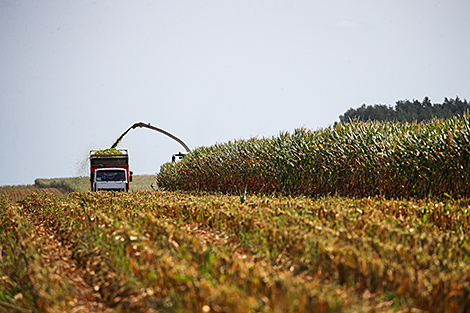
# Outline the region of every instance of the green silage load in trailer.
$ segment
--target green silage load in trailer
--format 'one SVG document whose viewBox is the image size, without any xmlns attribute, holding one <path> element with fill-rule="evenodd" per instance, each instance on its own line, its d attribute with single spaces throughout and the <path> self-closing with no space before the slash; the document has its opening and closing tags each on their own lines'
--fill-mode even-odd
<svg viewBox="0 0 470 313">
<path fill-rule="evenodd" d="M 123 155 L 123 152 L 122 152 L 115 148 L 108 148 L 110 149 L 98 150 L 92 154 L 94 155 Z"/>
</svg>

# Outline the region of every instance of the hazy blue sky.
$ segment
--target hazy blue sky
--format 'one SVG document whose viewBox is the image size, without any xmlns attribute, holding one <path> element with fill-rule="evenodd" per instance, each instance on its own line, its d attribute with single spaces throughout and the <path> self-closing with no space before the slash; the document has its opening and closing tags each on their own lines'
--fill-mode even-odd
<svg viewBox="0 0 470 313">
<path fill-rule="evenodd" d="M 143 121 L 172 132 L 192 148 L 252 137 L 270 137 L 300 127 L 319 129 L 333 124 L 348 108 L 368 104 L 394 104 L 397 100 L 430 98 L 433 103 L 441 103 L 445 97 L 470 99 L 470 0 L 350 0 L 346 1 L 210 0 L 101 1 L 51 0 L 0 0 L 0 185 L 32 184 L 35 178 L 63 177 L 88 175 L 87 155 L 90 149 L 108 148 L 123 131 L 136 122 Z M 184 149 L 179 144 L 159 133 L 146 129 L 137 129 L 130 132 L 118 147 L 130 149 L 131 166 L 135 174 L 154 174 L 174 153 Z"/>
</svg>

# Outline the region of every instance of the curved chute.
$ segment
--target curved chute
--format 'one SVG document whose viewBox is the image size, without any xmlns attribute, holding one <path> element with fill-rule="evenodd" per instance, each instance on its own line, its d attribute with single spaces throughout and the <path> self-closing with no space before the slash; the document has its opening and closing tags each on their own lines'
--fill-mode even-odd
<svg viewBox="0 0 470 313">
<path fill-rule="evenodd" d="M 112 148 L 116 148 L 119 143 L 126 134 L 132 129 L 134 129 L 138 127 L 142 128 L 143 127 L 151 129 L 159 132 L 164 134 L 173 139 L 183 146 L 185 150 L 189 153 L 190 151 L 189 147 L 180 139 L 172 134 L 160 128 L 154 126 L 149 123 L 139 122 L 133 125 L 126 130 L 116 141 L 111 147 Z"/>
</svg>

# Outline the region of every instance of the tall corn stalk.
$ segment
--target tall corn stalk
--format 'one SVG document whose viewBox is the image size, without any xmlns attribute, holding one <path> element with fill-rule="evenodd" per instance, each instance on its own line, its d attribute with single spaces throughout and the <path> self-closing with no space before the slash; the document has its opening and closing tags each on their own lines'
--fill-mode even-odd
<svg viewBox="0 0 470 313">
<path fill-rule="evenodd" d="M 343 123 L 316 131 L 300 128 L 291 133 L 283 132 L 275 137 L 258 139 L 240 140 L 196 149 L 178 164 L 164 164 L 157 176 L 157 182 L 160 187 L 172 190 L 197 190 L 230 193 L 236 194 L 246 188 L 250 193 L 262 193 L 288 195 L 312 195 L 316 196 L 333 195 L 356 197 L 381 196 L 389 198 L 417 197 L 421 198 L 432 197 L 443 198 L 447 196 L 466 197 L 470 195 L 470 171 L 469 167 L 470 153 L 470 115 L 443 120 L 436 119 L 422 123 L 376 122 L 355 122 Z"/>
</svg>

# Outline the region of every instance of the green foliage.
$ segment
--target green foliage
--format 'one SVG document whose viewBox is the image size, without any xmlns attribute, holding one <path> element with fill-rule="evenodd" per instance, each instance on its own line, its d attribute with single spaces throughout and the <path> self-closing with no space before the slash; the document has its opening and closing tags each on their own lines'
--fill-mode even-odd
<svg viewBox="0 0 470 313">
<path fill-rule="evenodd" d="M 123 153 L 117 149 L 115 148 L 108 148 L 110 149 L 99 150 L 93 153 L 93 155 L 122 155 Z"/>
<path fill-rule="evenodd" d="M 455 100 L 446 98 L 442 104 L 432 104 L 429 98 L 425 97 L 422 102 L 415 100 L 411 101 L 407 100 L 397 102 L 395 107 L 381 104 L 369 105 L 364 104 L 360 107 L 356 109 L 351 108 L 339 117 L 341 122 L 348 122 L 352 120 L 367 121 L 390 121 L 413 122 L 419 122 L 432 119 L 433 118 L 449 118 L 466 113 L 470 110 L 470 104 L 466 100 L 462 100 L 457 97 Z"/>
<path fill-rule="evenodd" d="M 445 198 L 447 194 L 457 197 L 466 197 L 470 195 L 470 115 L 443 120 L 436 119 L 423 123 L 375 122 L 362 122 L 340 123 L 335 126 L 316 131 L 297 129 L 292 133 L 285 132 L 274 138 L 242 140 L 195 149 L 180 162 L 175 164 L 164 164 L 157 176 L 157 182 L 160 187 L 169 190 L 193 190 L 219 192 L 237 194 L 246 186 L 248 193 L 321 196 L 336 195 L 355 197 L 369 197 L 380 196 L 389 198 L 430 197 Z"/>
<path fill-rule="evenodd" d="M 35 186 L 39 188 L 57 188 L 62 189 L 65 193 L 76 191 L 75 187 L 76 181 L 71 179 L 36 179 L 35 182 Z"/>
</svg>

